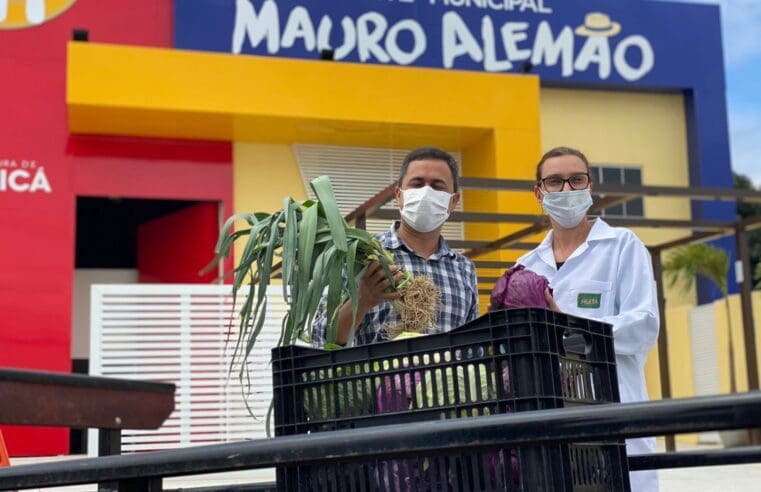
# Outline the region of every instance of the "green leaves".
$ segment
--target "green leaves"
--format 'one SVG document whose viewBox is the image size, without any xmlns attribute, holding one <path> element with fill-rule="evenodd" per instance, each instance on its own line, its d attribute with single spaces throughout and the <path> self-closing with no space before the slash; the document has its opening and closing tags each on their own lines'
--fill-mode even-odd
<svg viewBox="0 0 761 492">
<path fill-rule="evenodd" d="M 669 256 L 663 267 L 664 272 L 667 276 L 671 287 L 680 282 L 688 289 L 692 287 L 695 276 L 700 275 L 715 283 L 724 295 L 727 296 L 727 276 L 730 266 L 730 261 L 727 253 L 723 250 L 707 243 L 697 243 L 675 249 Z"/>
<path fill-rule="evenodd" d="M 329 178 L 326 176 L 320 176 L 310 183 L 321 204 L 336 246 L 339 251 L 346 252 L 348 248 L 347 244 L 346 233 L 347 225 L 339 211 Z"/>
<path fill-rule="evenodd" d="M 365 231 L 349 227 L 341 215 L 328 177 L 322 175 L 310 184 L 319 200 L 295 201 L 289 197 L 284 199 L 282 210 L 272 213 L 236 214 L 225 222 L 215 249 L 216 256 L 208 268 L 213 268 L 230 256 L 235 243 L 243 244 L 243 248 L 238 266 L 232 271 L 232 292 L 235 300 L 244 286 L 250 287 L 239 311 L 239 336 L 233 356 L 233 364 L 238 363 L 243 367 L 256 343 L 264 324 L 267 304 L 267 289 L 277 268 L 281 267 L 284 299 L 290 307 L 283 321 L 279 344 L 294 344 L 298 338 L 308 339 L 311 332 L 311 326 L 322 297 L 327 292 L 327 306 L 328 326 L 325 346 L 336 347 L 339 309 L 347 300 L 352 303 L 352 317 L 356 320 L 359 297 L 358 279 L 363 273 L 371 258 L 379 260 L 388 278 L 392 279 L 390 267 L 393 263 L 393 256 L 383 248 L 379 241 Z M 231 231 L 236 221 L 245 221 L 247 228 Z M 278 255 L 282 260 L 279 265 L 272 265 Z"/>
</svg>

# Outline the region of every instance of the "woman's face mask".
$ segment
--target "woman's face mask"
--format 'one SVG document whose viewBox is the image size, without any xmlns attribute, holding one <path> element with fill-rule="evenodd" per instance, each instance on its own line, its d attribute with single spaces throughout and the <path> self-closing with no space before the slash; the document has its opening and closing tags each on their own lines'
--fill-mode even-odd
<svg viewBox="0 0 761 492">
<path fill-rule="evenodd" d="M 593 202 L 590 189 L 587 188 L 582 190 L 578 190 L 554 192 L 549 192 L 541 191 L 542 195 L 542 207 L 554 221 L 562 227 L 568 229 L 575 227 L 579 224 L 586 215 Z"/>
<path fill-rule="evenodd" d="M 442 226 L 449 216 L 449 207 L 452 195 L 448 192 L 435 190 L 429 186 L 425 186 L 421 188 L 413 188 L 402 190 L 403 204 L 401 211 L 402 220 L 418 232 L 431 232 Z"/>
</svg>

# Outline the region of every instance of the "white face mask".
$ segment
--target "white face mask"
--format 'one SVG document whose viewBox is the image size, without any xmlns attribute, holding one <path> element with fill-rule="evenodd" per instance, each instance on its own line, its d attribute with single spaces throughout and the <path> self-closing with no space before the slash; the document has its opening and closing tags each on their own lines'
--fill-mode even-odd
<svg viewBox="0 0 761 492">
<path fill-rule="evenodd" d="M 401 211 L 401 215 L 404 221 L 415 230 L 419 232 L 430 232 L 440 227 L 446 221 L 449 216 L 449 206 L 452 194 L 444 191 L 439 191 L 435 190 L 429 186 L 425 186 L 421 188 L 414 188 L 402 190 L 403 202 L 403 207 Z"/>
<path fill-rule="evenodd" d="M 568 229 L 575 227 L 579 224 L 586 215 L 593 202 L 589 188 L 581 190 L 577 190 L 556 192 L 543 192 L 542 205 L 543 209 L 549 214 L 552 219 L 562 227 Z"/>
</svg>

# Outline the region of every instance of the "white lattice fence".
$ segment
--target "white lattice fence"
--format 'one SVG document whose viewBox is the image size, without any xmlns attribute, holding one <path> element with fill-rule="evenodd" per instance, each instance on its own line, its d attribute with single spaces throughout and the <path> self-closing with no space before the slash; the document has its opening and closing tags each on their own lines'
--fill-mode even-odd
<svg viewBox="0 0 761 492">
<path fill-rule="evenodd" d="M 247 369 L 247 379 L 242 386 L 236 371 L 230 374 L 230 363 L 237 336 L 237 327 L 229 285 L 94 285 L 91 292 L 91 331 L 90 374 L 150 381 L 172 382 L 177 385 L 175 410 L 160 429 L 153 431 L 124 430 L 122 440 L 123 453 L 165 449 L 266 437 L 265 419 L 272 395 L 270 349 L 275 346 L 286 307 L 280 287 L 273 286 L 268 289 L 268 301 L 265 324 L 259 342 L 254 348 Z M 88 449 L 90 456 L 97 453 L 97 438 L 91 430 Z M 257 420 L 250 416 L 242 396 L 242 387 L 246 388 L 248 402 Z"/>
<path fill-rule="evenodd" d="M 721 393 L 719 378 L 719 354 L 717 349 L 715 309 L 714 303 L 693 307 L 689 312 L 689 319 L 690 337 L 693 361 L 693 371 L 695 395 L 701 396 L 715 395 Z M 709 443 L 720 443 L 719 432 L 710 431 L 699 434 L 700 442 Z"/>
</svg>

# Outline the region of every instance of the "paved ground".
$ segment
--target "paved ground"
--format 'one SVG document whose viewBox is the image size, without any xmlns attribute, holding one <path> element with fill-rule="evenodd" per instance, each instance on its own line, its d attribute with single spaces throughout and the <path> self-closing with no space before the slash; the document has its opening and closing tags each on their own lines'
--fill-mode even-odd
<svg viewBox="0 0 761 492">
<path fill-rule="evenodd" d="M 756 492 L 761 491 L 761 462 L 760 464 L 669 470 L 660 471 L 661 492 Z M 168 488 L 199 487 L 224 484 L 247 483 L 258 481 L 269 481 L 274 480 L 274 474 L 267 470 L 256 470 L 254 471 L 202 476 L 189 478 L 167 479 L 164 486 Z M 13 465 L 64 459 L 80 458 L 80 456 L 67 456 L 54 458 L 34 458 L 12 459 Z M 91 492 L 96 489 L 91 486 L 77 486 L 39 489 L 45 491 Z M 689 446 L 679 444 L 679 450 L 707 449 L 710 447 Z"/>
<path fill-rule="evenodd" d="M 689 468 L 665 470 L 659 472 L 661 492 L 754 492 L 761 491 L 761 463 L 756 464 L 713 467 Z M 678 451 L 714 449 L 718 446 L 695 446 L 679 444 Z M 662 443 L 659 443 L 660 451 L 663 451 Z"/>
</svg>

